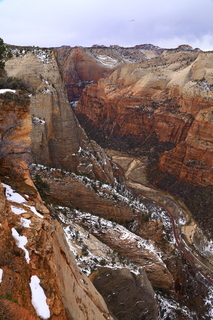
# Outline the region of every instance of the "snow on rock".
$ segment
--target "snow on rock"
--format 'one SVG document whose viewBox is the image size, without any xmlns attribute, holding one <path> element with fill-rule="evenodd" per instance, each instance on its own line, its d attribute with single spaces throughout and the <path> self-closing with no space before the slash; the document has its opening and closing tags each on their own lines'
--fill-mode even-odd
<svg viewBox="0 0 213 320">
<path fill-rule="evenodd" d="M 3 271 L 4 270 L 0 269 L 0 284 L 2 281 Z"/>
<path fill-rule="evenodd" d="M 208 296 L 205 300 L 205 306 L 206 304 L 209 308 L 208 317 L 209 315 L 210 319 L 213 319 L 213 289 L 211 288 L 209 288 Z"/>
<path fill-rule="evenodd" d="M 2 183 L 2 184 L 6 189 L 6 194 L 7 200 L 12 201 L 17 203 L 22 204 L 27 201 L 25 199 L 24 197 L 23 197 L 12 189 L 9 185 Z M 41 218 L 43 218 L 43 215 L 42 215 L 36 210 L 34 206 L 31 206 L 24 204 L 24 206 L 30 208 L 31 211 L 36 215 Z M 11 206 L 13 213 L 17 214 L 17 215 L 22 213 L 25 212 L 24 209 L 21 209 L 14 206 Z M 22 210 L 24 211 L 21 211 Z"/>
<path fill-rule="evenodd" d="M 22 216 L 20 219 L 20 221 L 23 227 L 28 228 L 30 228 L 31 220 L 23 218 Z"/>
<path fill-rule="evenodd" d="M 45 124 L 45 121 L 37 117 L 33 116 L 32 119 L 32 123 L 37 124 Z"/>
<path fill-rule="evenodd" d="M 30 208 L 31 211 L 36 215 L 41 218 L 43 218 L 43 215 L 42 215 L 36 210 L 34 206 L 30 206 L 26 205 L 29 209 Z"/>
<path fill-rule="evenodd" d="M 19 208 L 14 206 L 11 206 L 11 209 L 14 214 L 19 215 L 26 212 L 23 208 Z"/>
<path fill-rule="evenodd" d="M 6 194 L 7 200 L 15 202 L 22 204 L 22 203 L 26 202 L 25 198 L 23 197 L 12 189 L 9 185 L 2 183 L 3 187 L 6 188 Z"/>
<path fill-rule="evenodd" d="M 3 93 L 9 92 L 16 93 L 16 90 L 8 89 L 0 89 L 0 94 L 5 94 Z"/>
<path fill-rule="evenodd" d="M 104 65 L 108 67 L 112 67 L 111 68 L 117 65 L 118 62 L 117 59 L 113 58 L 109 56 L 103 55 L 97 55 L 96 57 L 99 62 L 100 62 Z"/>
<path fill-rule="evenodd" d="M 32 278 L 31 279 L 30 286 L 32 298 L 31 300 L 32 304 L 35 309 L 38 316 L 42 319 L 49 319 L 50 317 L 50 311 L 48 306 L 46 302 L 46 296 L 44 292 L 44 291 L 40 285 L 40 279 L 35 275 L 30 277 Z"/>
<path fill-rule="evenodd" d="M 25 246 L 27 243 L 28 242 L 26 236 L 20 236 L 18 232 L 17 232 L 15 228 L 12 228 L 11 231 L 12 231 L 12 235 L 15 241 L 17 246 L 22 249 L 25 253 L 25 258 L 27 263 L 29 263 L 30 259 L 29 257 L 29 253 L 27 249 L 26 250 Z"/>
</svg>

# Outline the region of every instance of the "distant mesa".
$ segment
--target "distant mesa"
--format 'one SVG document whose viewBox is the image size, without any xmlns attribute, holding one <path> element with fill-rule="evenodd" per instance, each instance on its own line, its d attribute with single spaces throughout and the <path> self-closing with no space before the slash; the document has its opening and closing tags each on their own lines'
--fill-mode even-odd
<svg viewBox="0 0 213 320">
<path fill-rule="evenodd" d="M 178 49 L 185 50 L 193 50 L 192 46 L 185 44 L 181 44 L 183 45 L 179 45 L 178 48 Z"/>
<path fill-rule="evenodd" d="M 141 44 L 139 45 L 135 45 L 135 48 L 138 49 L 155 50 L 157 50 L 161 49 L 161 48 L 152 44 Z"/>
</svg>

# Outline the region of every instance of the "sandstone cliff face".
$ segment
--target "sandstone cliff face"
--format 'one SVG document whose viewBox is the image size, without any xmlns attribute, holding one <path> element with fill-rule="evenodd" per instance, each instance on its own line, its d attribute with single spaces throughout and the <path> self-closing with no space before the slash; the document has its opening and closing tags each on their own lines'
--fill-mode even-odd
<svg viewBox="0 0 213 320">
<path fill-rule="evenodd" d="M 29 174 L 27 164 L 27 162 L 30 158 L 30 134 L 32 127 L 31 119 L 29 109 L 29 100 L 28 96 L 17 92 L 8 92 L 10 91 L 0 94 L 0 133 L 1 137 L 0 148 L 1 173 L 8 174 L 12 174 L 14 177 L 22 179 L 29 179 Z"/>
<path fill-rule="evenodd" d="M 38 319 L 39 314 L 34 308 L 31 301 L 30 282 L 31 277 L 35 275 L 40 279 L 41 285 L 45 293 L 50 314 L 45 316 L 42 312 L 40 314 L 43 319 L 111 319 L 105 304 L 101 297 L 90 283 L 79 270 L 71 253 L 65 238 L 60 224 L 54 220 L 47 214 L 43 216 L 35 210 L 35 203 L 25 193 L 25 197 L 20 202 L 20 197 L 7 186 L 7 198 L 5 197 L 4 190 L 1 184 L 0 189 L 1 204 L 0 213 L 0 223 L 1 253 L 0 265 L 3 272 L 0 292 L 2 301 L 1 305 L 2 319 L 8 319 L 7 316 L 11 315 L 11 319 L 16 319 L 19 314 L 21 319 Z M 20 245 L 21 241 L 25 236 L 27 240 L 27 245 L 25 244 L 24 248 Z M 14 228 L 19 235 L 17 240 L 14 236 Z M 30 223 L 26 227 L 26 221 Z M 10 298 L 11 302 L 7 302 Z"/>
<path fill-rule="evenodd" d="M 211 62 L 213 53 L 207 53 L 175 51 L 165 51 L 159 56 L 141 63 L 126 65 L 115 70 L 110 77 L 101 80 L 96 84 L 91 84 L 85 88 L 76 109 L 77 114 L 86 116 L 94 126 L 104 131 L 109 136 L 117 136 L 124 137 L 130 135 L 144 142 L 152 136 L 162 143 L 168 142 L 174 144 L 176 148 L 162 155 L 159 168 L 174 174 L 182 179 L 204 185 L 212 184 L 212 124 L 211 115 L 213 104 L 212 86 L 213 82 L 212 73 L 213 67 Z"/>
<path fill-rule="evenodd" d="M 49 211 L 44 205 L 31 179 L 28 166 L 30 151 L 30 133 L 32 127 L 28 97 L 20 92 L 8 92 L 0 94 L 1 114 L 1 142 L 0 146 L 1 164 L 1 178 L 6 184 L 0 184 L 0 262 L 1 285 L 0 290 L 0 316 L 2 320 L 11 319 L 44 319 L 58 319 L 62 320 L 73 319 L 112 319 L 104 301 L 87 278 L 81 273 L 77 265 L 64 236 L 64 233 L 59 223 L 50 216 Z M 45 303 L 44 311 L 33 303 L 30 285 L 33 276 L 37 276 L 46 295 L 46 300 L 38 304 Z"/>
<path fill-rule="evenodd" d="M 63 47 L 56 49 L 57 54 L 57 58 L 66 88 L 68 95 L 68 99 L 73 107 L 75 107 L 75 104 L 80 97 L 83 89 L 89 84 L 94 82 L 96 83 L 100 78 L 104 78 L 109 76 L 118 66 L 138 61 L 145 60 L 147 57 L 143 51 L 144 50 L 137 50 L 129 48 L 122 48 L 113 46 L 109 48 L 96 45 L 91 48 L 87 48 L 79 47 L 69 48 Z M 154 56 L 154 49 L 153 54 Z"/>
<path fill-rule="evenodd" d="M 101 268 L 93 277 L 93 283 L 97 288 L 100 293 L 104 296 L 106 301 L 109 306 L 112 313 L 120 319 L 129 320 L 134 320 L 143 319 L 145 313 L 146 315 L 146 319 L 149 320 L 158 319 L 158 312 L 155 301 L 154 296 L 154 291 L 150 285 L 145 272 L 141 269 L 140 274 L 136 276 L 127 269 L 117 270 L 109 270 L 106 268 Z M 123 300 L 122 304 L 118 303 Z M 143 288 L 147 288 L 144 291 Z"/>
<path fill-rule="evenodd" d="M 31 137 L 32 145 L 32 152 L 34 157 L 34 161 L 68 169 L 79 172 L 108 181 L 113 182 L 113 174 L 111 165 L 107 157 L 95 143 L 90 143 L 84 131 L 79 124 L 69 105 L 64 89 L 56 59 L 53 51 L 49 50 L 43 51 L 38 49 L 37 51 L 24 53 L 7 61 L 6 65 L 6 69 L 8 76 L 13 76 L 24 79 L 29 85 L 32 92 L 30 99 L 30 111 L 33 125 Z"/>
</svg>

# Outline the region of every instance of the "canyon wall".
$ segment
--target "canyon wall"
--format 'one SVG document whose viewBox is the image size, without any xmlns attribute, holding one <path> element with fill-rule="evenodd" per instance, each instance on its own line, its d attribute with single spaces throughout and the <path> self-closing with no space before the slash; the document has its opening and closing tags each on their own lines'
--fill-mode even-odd
<svg viewBox="0 0 213 320">
<path fill-rule="evenodd" d="M 30 110 L 32 121 L 31 146 L 34 162 L 41 163 L 72 170 L 76 172 L 88 174 L 92 177 L 96 177 L 104 181 L 113 183 L 113 173 L 112 166 L 108 158 L 101 149 L 95 142 L 90 142 L 84 131 L 79 124 L 69 104 L 64 88 L 63 83 L 55 56 L 54 51 L 38 49 L 37 50 L 20 52 L 18 57 L 14 57 L 6 62 L 6 69 L 8 76 L 20 78 L 26 82 L 31 92 L 30 97 Z"/>
<path fill-rule="evenodd" d="M 205 52 L 173 50 L 165 50 L 160 56 L 142 62 L 124 65 L 117 68 L 109 77 L 87 86 L 84 90 L 76 108 L 76 113 L 80 116 L 84 116 L 94 127 L 103 131 L 109 137 L 125 137 L 130 136 L 134 139 L 141 140 L 141 152 L 143 152 L 143 145 L 147 142 L 154 145 L 169 144 L 169 151 L 162 154 L 159 164 L 160 169 L 176 175 L 179 179 L 205 186 L 213 183 L 212 160 L 212 124 L 213 96 L 212 90 L 213 84 L 213 77 L 212 52 Z"/>
<path fill-rule="evenodd" d="M 4 184 L 0 183 L 0 262 L 0 315 L 1 319 L 58 319 L 62 320 L 73 319 L 112 319 L 103 299 L 88 279 L 80 271 L 76 264 L 75 259 L 68 245 L 61 226 L 57 220 L 52 218 L 49 210 L 44 204 L 30 176 L 28 166 L 30 154 L 30 135 L 32 127 L 28 96 L 20 92 L 13 92 L 0 93 L 1 115 L 1 142 L 0 147 L 1 157 L 1 180 Z M 39 290 L 39 304 L 36 298 L 36 294 L 35 290 Z M 41 289 L 46 294 L 43 302 Z M 34 285 L 32 279 L 37 279 Z"/>
</svg>

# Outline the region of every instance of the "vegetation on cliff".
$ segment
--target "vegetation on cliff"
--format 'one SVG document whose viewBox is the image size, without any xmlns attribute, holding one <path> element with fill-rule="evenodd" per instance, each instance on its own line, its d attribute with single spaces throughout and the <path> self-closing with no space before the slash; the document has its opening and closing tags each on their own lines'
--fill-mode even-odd
<svg viewBox="0 0 213 320">
<path fill-rule="evenodd" d="M 0 39 L 0 72 L 2 68 L 3 70 L 5 65 L 5 64 L 3 60 L 4 59 L 4 55 L 6 50 L 3 39 L 1 37 Z"/>
</svg>

